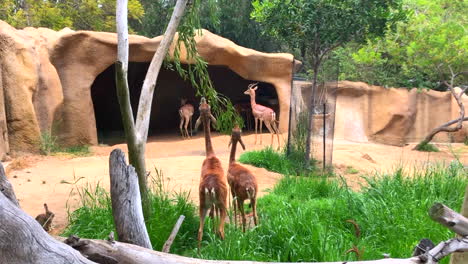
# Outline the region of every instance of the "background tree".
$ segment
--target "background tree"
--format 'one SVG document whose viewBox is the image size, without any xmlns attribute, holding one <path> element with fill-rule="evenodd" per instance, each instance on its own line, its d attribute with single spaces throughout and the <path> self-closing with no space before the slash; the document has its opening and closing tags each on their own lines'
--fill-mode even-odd
<svg viewBox="0 0 468 264">
<path fill-rule="evenodd" d="M 239 45 L 257 50 L 267 52 L 274 52 L 280 50 L 280 46 L 279 42 L 269 36 L 262 33 L 261 25 L 249 17 L 253 9 L 252 0 L 235 1 L 229 0 L 219 0 L 217 1 L 206 1 L 202 3 L 199 8 L 200 22 L 200 27 L 231 40 Z M 139 33 L 149 37 L 157 36 L 162 34 L 169 18 L 175 1 L 159 0 L 154 1 L 150 0 L 141 0 L 144 7 L 145 13 L 141 24 L 135 25 L 135 20 L 132 25 Z"/>
<path fill-rule="evenodd" d="M 468 48 L 467 19 L 468 2 L 444 0 L 439 1 L 419 0 L 403 0 L 403 8 L 408 11 L 408 22 L 398 22 L 395 31 L 387 31 L 385 36 L 374 39 L 370 39 L 364 47 L 359 47 L 353 43 L 335 53 L 341 58 L 342 79 L 365 81 L 371 84 L 398 87 L 414 87 L 435 89 L 445 91 L 449 87 L 443 83 L 451 79 L 451 73 L 448 66 L 449 64 L 456 73 L 468 68 L 467 52 Z M 466 76 L 459 76 L 455 81 L 455 85 L 466 83 Z"/>
<path fill-rule="evenodd" d="M 116 0 L 43 0 L 39 1 L 31 0 L 5 0 L 0 3 L 0 18 L 13 26 L 17 28 L 23 28 L 27 26 L 40 27 L 47 27 L 55 30 L 59 30 L 65 27 L 69 27 L 76 30 L 84 30 L 107 31 L 115 32 L 115 14 Z M 130 21 L 138 21 L 144 16 L 144 10 L 139 0 L 129 0 L 128 8 Z M 130 32 L 134 32 L 131 28 Z"/>
<path fill-rule="evenodd" d="M 375 0 L 371 1 L 359 0 L 352 1 L 330 0 L 255 0 L 253 3 L 254 9 L 251 16 L 262 25 L 265 33 L 287 44 L 290 48 L 299 50 L 303 60 L 313 73 L 312 96 L 310 104 L 308 133 L 306 145 L 306 160 L 310 160 L 310 129 L 312 125 L 314 110 L 316 102 L 317 79 L 321 64 L 334 49 L 351 41 L 358 43 L 364 42 L 368 38 L 383 36 L 388 28 L 393 28 L 396 22 L 404 19 L 406 14 L 402 10 L 400 0 Z"/>
</svg>

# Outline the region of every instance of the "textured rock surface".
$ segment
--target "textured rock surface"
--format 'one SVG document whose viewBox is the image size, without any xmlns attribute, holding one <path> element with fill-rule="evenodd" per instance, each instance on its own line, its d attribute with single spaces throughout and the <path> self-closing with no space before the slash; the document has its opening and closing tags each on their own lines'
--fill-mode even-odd
<svg viewBox="0 0 468 264">
<path fill-rule="evenodd" d="M 459 117 L 459 107 L 450 92 L 424 91 L 391 88 L 389 89 L 377 86 L 371 86 L 361 82 L 353 82 L 343 81 L 338 83 L 335 128 L 335 138 L 362 142 L 371 141 L 393 145 L 400 145 L 420 141 L 434 128 L 446 122 Z M 455 133 L 441 133 L 435 137 L 434 142 L 462 142 L 468 134 L 468 122 L 465 122 L 463 129 Z M 466 111 L 468 111 L 468 96 L 464 95 L 463 99 Z"/>
<path fill-rule="evenodd" d="M 0 159 L 9 151 L 34 151 L 38 149 L 41 133 L 49 132 L 57 136 L 64 145 L 97 144 L 96 124 L 90 88 L 96 77 L 116 61 L 116 34 L 100 32 L 63 30 L 58 32 L 43 28 L 28 28 L 17 30 L 0 20 L 0 87 L 3 92 L 0 97 Z M 283 53 L 269 54 L 241 47 L 226 39 L 203 30 L 203 34 L 196 38 L 198 52 L 211 65 L 224 65 L 245 79 L 271 83 L 275 88 L 279 99 L 280 117 L 280 127 L 284 132 L 288 126 L 290 82 L 292 74 L 292 55 Z M 149 62 L 162 39 L 162 36 L 151 39 L 140 36 L 130 36 L 130 62 Z M 191 63 L 185 59 L 186 51 L 182 48 L 182 61 Z M 8 126 L 8 133 L 4 132 Z"/>
</svg>

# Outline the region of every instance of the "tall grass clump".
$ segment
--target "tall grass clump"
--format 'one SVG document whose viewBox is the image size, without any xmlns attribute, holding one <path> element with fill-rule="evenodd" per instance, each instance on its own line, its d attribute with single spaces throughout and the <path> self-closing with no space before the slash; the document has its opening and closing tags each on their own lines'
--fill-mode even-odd
<svg viewBox="0 0 468 264">
<path fill-rule="evenodd" d="M 314 167 L 315 162 L 311 160 L 308 167 L 304 160 L 304 156 L 300 155 L 299 152 L 293 152 L 289 155 L 286 155 L 285 151 L 281 151 L 277 152 L 270 147 L 260 150 L 251 151 L 242 153 L 238 160 L 240 162 L 245 164 L 249 164 L 254 166 L 264 168 L 268 170 L 280 173 L 284 175 L 299 175 L 308 176 L 313 174 L 313 170 L 310 169 Z"/>
<path fill-rule="evenodd" d="M 184 215 L 185 219 L 171 248 L 171 253 L 182 254 L 196 246 L 196 237 L 198 225 L 198 218 L 196 214 L 195 206 L 189 202 L 187 193 L 177 193 L 169 194 L 164 188 L 164 184 L 162 180 L 162 175 L 158 172 L 157 177 L 154 181 L 154 188 L 151 193 L 152 216 L 145 221 L 152 245 L 155 250 L 161 250 L 179 216 Z M 74 211 L 69 213 L 69 225 L 62 235 L 67 236 L 74 234 L 84 238 L 99 239 L 106 239 L 111 231 L 115 231 L 110 194 L 99 185 L 95 187 L 86 184 L 85 186 L 77 189 L 81 202 L 80 208 Z"/>
<path fill-rule="evenodd" d="M 41 136 L 39 143 L 39 149 L 42 155 L 56 155 L 65 154 L 77 157 L 87 156 L 91 155 L 91 151 L 89 145 L 78 145 L 74 146 L 66 147 L 61 146 L 58 142 L 58 138 L 50 133 L 45 131 Z"/>
<path fill-rule="evenodd" d="M 426 152 L 438 152 L 440 151 L 435 145 L 428 143 L 430 142 L 423 141 L 422 142 L 418 144 L 415 148 L 416 150 Z"/>
</svg>

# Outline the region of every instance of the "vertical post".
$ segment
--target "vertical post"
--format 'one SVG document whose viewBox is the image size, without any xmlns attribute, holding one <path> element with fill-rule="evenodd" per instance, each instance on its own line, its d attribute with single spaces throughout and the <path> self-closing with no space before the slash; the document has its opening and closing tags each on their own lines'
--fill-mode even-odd
<svg viewBox="0 0 468 264">
<path fill-rule="evenodd" d="M 323 105 L 323 171 L 325 171 L 326 165 L 326 102 L 324 102 Z"/>
<path fill-rule="evenodd" d="M 290 96 L 289 114 L 288 129 L 288 135 L 287 144 L 286 155 L 289 156 L 290 154 L 290 147 L 291 141 L 290 143 L 291 137 L 291 123 L 292 113 L 292 109 L 294 94 L 294 72 L 295 60 L 293 56 L 293 58 L 291 68 L 291 77 Z"/>
</svg>

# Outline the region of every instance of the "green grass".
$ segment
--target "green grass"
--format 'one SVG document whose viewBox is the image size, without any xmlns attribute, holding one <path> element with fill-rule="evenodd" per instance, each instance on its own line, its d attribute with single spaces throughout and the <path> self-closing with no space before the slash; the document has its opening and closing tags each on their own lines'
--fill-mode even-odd
<svg viewBox="0 0 468 264">
<path fill-rule="evenodd" d="M 39 149 L 42 155 L 70 155 L 76 157 L 90 156 L 92 154 L 89 146 L 85 145 L 79 145 L 68 147 L 64 147 L 59 145 L 57 137 L 54 136 L 47 132 L 41 134 L 39 145 Z"/>
<path fill-rule="evenodd" d="M 196 246 L 196 233 L 198 229 L 198 216 L 196 216 L 195 205 L 188 201 L 188 193 L 175 193 L 170 195 L 162 189 L 163 185 L 162 181 L 154 185 L 155 187 L 151 194 L 152 214 L 151 218 L 147 222 L 147 227 L 152 245 L 155 250 L 161 250 L 179 216 L 184 215 L 185 219 L 173 244 L 171 249 L 171 253 L 182 254 Z M 67 236 L 74 234 L 84 238 L 101 239 L 106 239 L 111 231 L 115 231 L 113 220 L 111 204 L 109 193 L 100 186 L 93 187 L 88 185 L 77 190 L 81 199 L 81 207 L 73 212 L 69 212 L 69 225 L 62 235 Z"/>
<path fill-rule="evenodd" d="M 467 146 L 468 146 L 468 136 L 466 136 L 464 140 L 464 145 Z"/>
<path fill-rule="evenodd" d="M 351 166 L 347 166 L 346 169 L 345 173 L 348 174 L 358 174 L 359 172 L 359 170 Z"/>
<path fill-rule="evenodd" d="M 310 162 L 310 166 L 307 166 L 302 155 L 298 152 L 293 152 L 288 156 L 283 152 L 285 151 L 279 152 L 275 151 L 270 147 L 261 150 L 245 152 L 239 157 L 238 161 L 245 164 L 249 164 L 258 167 L 264 168 L 268 170 L 280 173 L 284 175 L 301 175 L 308 176 L 313 174 L 314 165 L 314 161 Z"/>
<path fill-rule="evenodd" d="M 447 166 L 439 165 L 425 168 L 411 175 L 405 175 L 401 169 L 391 174 L 382 174 L 367 178 L 367 187 L 363 187 L 362 192 L 355 192 L 346 187 L 343 181 L 336 178 L 312 177 L 283 177 L 271 192 L 258 200 L 258 209 L 260 225 L 243 233 L 229 224 L 226 225 L 226 238 L 223 242 L 210 231 L 210 222 L 206 223 L 202 250 L 198 254 L 195 242 L 198 224 L 194 206 L 185 198 L 172 200 L 167 194 L 157 195 L 153 203 L 155 215 L 148 223 L 150 235 L 156 250 L 160 250 L 178 216 L 183 213 L 188 216 L 171 250 L 178 254 L 209 259 L 276 261 L 347 261 L 356 260 L 356 255 L 344 253 L 354 245 L 363 251 L 363 260 L 381 259 L 384 252 L 396 258 L 405 258 L 410 256 L 415 245 L 423 238 L 429 238 L 436 243 L 454 236 L 453 232 L 431 220 L 426 212 L 434 202 L 441 202 L 456 210 L 461 208 L 464 192 L 467 184 L 466 171 L 460 163 L 454 162 Z M 78 234 L 84 237 L 105 238 L 113 228 L 108 197 L 106 193 L 90 194 L 86 206 L 75 211 L 71 216 L 71 225 L 64 234 Z M 360 226 L 361 236 L 357 238 L 352 224 L 345 222 L 350 219 L 355 221 Z M 444 259 L 442 263 L 448 263 L 448 259 Z"/>
<path fill-rule="evenodd" d="M 420 143 L 415 147 L 416 150 L 426 152 L 437 152 L 441 151 L 434 145 L 427 142 L 424 141 Z"/>
</svg>

